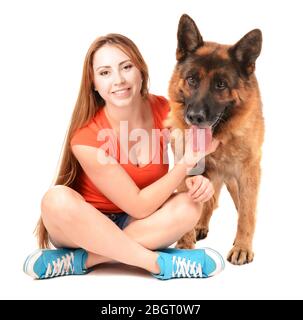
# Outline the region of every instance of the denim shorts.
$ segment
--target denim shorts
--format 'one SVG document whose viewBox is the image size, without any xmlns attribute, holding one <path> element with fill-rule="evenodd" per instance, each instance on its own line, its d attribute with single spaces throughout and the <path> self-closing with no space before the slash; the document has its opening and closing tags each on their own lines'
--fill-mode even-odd
<svg viewBox="0 0 303 320">
<path fill-rule="evenodd" d="M 108 217 L 111 220 L 122 230 L 128 225 L 130 221 L 130 217 L 127 213 L 123 212 L 119 213 L 109 213 L 105 214 L 107 218 Z"/>
</svg>

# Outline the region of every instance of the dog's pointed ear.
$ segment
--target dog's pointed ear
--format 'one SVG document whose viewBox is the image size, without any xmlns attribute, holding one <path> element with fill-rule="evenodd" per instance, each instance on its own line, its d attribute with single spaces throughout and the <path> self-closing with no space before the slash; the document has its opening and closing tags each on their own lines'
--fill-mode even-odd
<svg viewBox="0 0 303 320">
<path fill-rule="evenodd" d="M 188 15 L 184 14 L 180 18 L 179 22 L 177 35 L 178 43 L 176 54 L 176 57 L 178 61 L 179 61 L 185 58 L 187 54 L 194 51 L 199 47 L 203 45 L 203 39 L 195 23 Z"/>
<path fill-rule="evenodd" d="M 241 70 L 244 74 L 248 76 L 254 72 L 255 68 L 255 62 L 259 55 L 261 51 L 262 43 L 262 32 L 258 29 L 254 29 L 248 33 L 233 46 L 229 50 L 232 57 L 240 66 Z"/>
</svg>

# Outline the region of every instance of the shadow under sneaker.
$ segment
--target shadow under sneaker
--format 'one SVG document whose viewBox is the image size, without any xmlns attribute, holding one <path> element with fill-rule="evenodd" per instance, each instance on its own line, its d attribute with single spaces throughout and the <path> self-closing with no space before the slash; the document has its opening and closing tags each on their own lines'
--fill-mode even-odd
<svg viewBox="0 0 303 320">
<path fill-rule="evenodd" d="M 76 274 L 79 275 L 87 273 L 87 271 L 85 267 L 85 263 L 87 258 L 87 252 L 82 249 L 57 249 L 53 250 L 49 249 L 39 249 L 28 256 L 25 262 L 23 267 L 23 271 L 30 276 L 36 279 L 45 279 L 60 276 L 68 275 L 72 275 Z"/>
<path fill-rule="evenodd" d="M 196 249 L 181 249 L 170 248 L 158 251 L 159 256 L 157 262 L 160 268 L 160 274 L 152 274 L 157 278 L 162 280 L 166 280 L 174 278 L 205 278 L 213 276 L 217 274 L 223 270 L 225 266 L 224 260 L 220 254 L 216 251 L 210 248 Z"/>
</svg>

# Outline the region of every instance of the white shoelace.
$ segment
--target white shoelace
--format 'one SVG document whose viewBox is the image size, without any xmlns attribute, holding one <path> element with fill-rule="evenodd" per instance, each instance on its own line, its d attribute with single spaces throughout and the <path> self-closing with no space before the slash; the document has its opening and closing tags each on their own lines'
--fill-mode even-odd
<svg viewBox="0 0 303 320">
<path fill-rule="evenodd" d="M 73 274 L 74 270 L 74 255 L 72 251 L 71 253 L 61 257 L 62 258 L 56 258 L 58 259 L 51 262 L 53 263 L 48 263 L 46 272 L 45 277 L 45 278 L 58 276 L 60 275 L 64 275 Z"/>
<path fill-rule="evenodd" d="M 179 257 L 180 256 L 173 256 L 173 258 L 172 262 L 173 266 L 172 277 L 179 277 L 198 278 L 202 278 L 202 268 L 201 264 L 196 262 L 196 261 L 192 262 L 188 259 Z"/>
</svg>

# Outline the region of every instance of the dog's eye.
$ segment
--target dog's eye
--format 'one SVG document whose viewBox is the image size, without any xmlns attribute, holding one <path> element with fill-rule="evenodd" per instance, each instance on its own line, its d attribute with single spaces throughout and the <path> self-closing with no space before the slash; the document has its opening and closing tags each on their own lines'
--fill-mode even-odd
<svg viewBox="0 0 303 320">
<path fill-rule="evenodd" d="M 186 80 L 189 85 L 189 86 L 194 87 L 196 87 L 198 83 L 197 79 L 195 77 L 191 76 L 190 76 L 186 78 Z"/>
<path fill-rule="evenodd" d="M 217 81 L 216 81 L 215 85 L 215 89 L 218 90 L 223 90 L 227 88 L 227 83 L 223 80 L 219 80 Z"/>
</svg>

